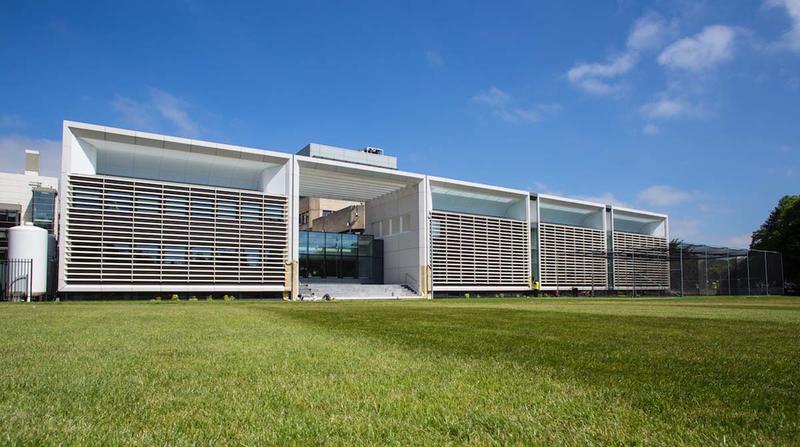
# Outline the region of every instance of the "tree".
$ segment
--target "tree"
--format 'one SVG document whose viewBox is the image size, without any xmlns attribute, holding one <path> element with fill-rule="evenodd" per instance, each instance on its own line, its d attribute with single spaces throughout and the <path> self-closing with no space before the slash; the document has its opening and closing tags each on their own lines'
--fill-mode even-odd
<svg viewBox="0 0 800 447">
<path fill-rule="evenodd" d="M 785 279 L 796 284 L 800 283 L 800 195 L 788 195 L 783 197 L 764 223 L 752 235 L 751 249 L 768 250 L 782 252 Z"/>
</svg>

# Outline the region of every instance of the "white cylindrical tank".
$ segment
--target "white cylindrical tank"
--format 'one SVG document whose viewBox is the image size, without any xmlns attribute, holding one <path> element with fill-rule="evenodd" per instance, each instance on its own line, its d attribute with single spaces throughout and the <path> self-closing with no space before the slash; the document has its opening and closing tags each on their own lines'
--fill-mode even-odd
<svg viewBox="0 0 800 447">
<path fill-rule="evenodd" d="M 29 283 L 31 291 L 30 296 L 40 296 L 45 294 L 47 290 L 47 272 L 48 232 L 42 228 L 31 225 L 12 226 L 8 231 L 8 257 L 9 261 L 23 262 L 30 259 L 32 262 L 29 268 L 12 268 L 9 272 L 11 283 L 14 287 L 14 292 L 24 293 L 28 287 L 25 283 L 29 274 L 31 279 Z"/>
</svg>

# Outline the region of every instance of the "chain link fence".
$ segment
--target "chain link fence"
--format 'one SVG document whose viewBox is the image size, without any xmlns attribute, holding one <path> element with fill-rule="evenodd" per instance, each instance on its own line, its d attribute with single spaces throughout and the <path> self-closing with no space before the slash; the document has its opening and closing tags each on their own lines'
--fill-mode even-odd
<svg viewBox="0 0 800 447">
<path fill-rule="evenodd" d="M 784 293 L 784 282 L 782 258 L 780 252 L 742 249 L 732 249 L 682 243 L 670 245 L 670 284 L 671 292 L 678 295 L 763 295 Z"/>
</svg>

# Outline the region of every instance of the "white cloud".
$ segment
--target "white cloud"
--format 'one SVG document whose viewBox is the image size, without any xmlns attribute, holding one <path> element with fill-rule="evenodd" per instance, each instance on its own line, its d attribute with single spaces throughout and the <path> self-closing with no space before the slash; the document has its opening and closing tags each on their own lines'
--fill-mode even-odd
<svg viewBox="0 0 800 447">
<path fill-rule="evenodd" d="M 480 93 L 472 98 L 473 102 L 485 105 L 492 108 L 501 107 L 505 107 L 508 103 L 510 99 L 510 95 L 495 86 L 492 86 L 487 90 Z"/>
<path fill-rule="evenodd" d="M 542 182 L 536 181 L 533 186 L 529 188 L 530 191 L 538 194 L 553 195 L 564 195 L 559 191 L 557 191 L 551 188 L 546 184 Z"/>
<path fill-rule="evenodd" d="M 800 51 L 800 0 L 766 0 L 765 5 L 768 7 L 780 7 L 784 8 L 791 22 L 791 28 L 784 34 L 780 45 L 789 49 L 796 51 Z"/>
<path fill-rule="evenodd" d="M 535 123 L 541 120 L 544 115 L 556 113 L 561 110 L 560 104 L 537 104 L 532 107 L 528 108 L 517 107 L 512 105 L 513 101 L 511 95 L 492 85 L 488 90 L 481 92 L 472 98 L 472 102 L 486 107 L 490 109 L 492 114 L 508 122 L 515 123 L 527 122 L 528 123 Z"/>
<path fill-rule="evenodd" d="M 174 129 L 187 135 L 194 136 L 198 134 L 198 127 L 187 111 L 188 105 L 185 101 L 167 92 L 150 87 L 147 100 L 137 101 L 126 97 L 118 96 L 112 101 L 112 106 L 124 125 L 144 130 L 157 130 L 163 122 L 168 124 Z"/>
<path fill-rule="evenodd" d="M 548 185 L 542 182 L 535 182 L 533 186 L 529 189 L 533 192 L 540 194 L 558 196 L 568 198 L 572 198 L 577 200 L 581 200 L 623 207 L 629 206 L 625 202 L 619 199 L 611 192 L 604 192 L 597 195 L 580 195 L 566 194 L 561 191 L 550 188 Z"/>
<path fill-rule="evenodd" d="M 625 202 L 617 198 L 613 193 L 609 192 L 604 192 L 597 195 L 590 195 L 586 196 L 582 195 L 569 196 L 576 199 L 581 200 L 622 207 L 628 207 L 629 205 Z"/>
<path fill-rule="evenodd" d="M 638 51 L 660 47 L 668 34 L 669 28 L 665 21 L 658 15 L 651 14 L 638 18 L 629 34 L 626 45 L 629 49 Z"/>
<path fill-rule="evenodd" d="M 683 101 L 667 98 L 662 98 L 644 105 L 641 110 L 644 114 L 650 117 L 658 118 L 673 117 L 684 113 L 687 109 L 688 105 Z"/>
<path fill-rule="evenodd" d="M 22 118 L 17 115 L 0 115 L 0 128 L 10 128 L 17 129 L 22 128 L 26 126 L 26 122 Z"/>
<path fill-rule="evenodd" d="M 700 117 L 705 116 L 705 112 L 701 106 L 687 102 L 686 100 L 672 97 L 666 94 L 661 94 L 658 98 L 644 105 L 640 108 L 640 112 L 647 117 L 653 119 L 662 119 L 684 117 Z"/>
<path fill-rule="evenodd" d="M 444 60 L 442 56 L 439 52 L 432 50 L 427 50 L 425 53 L 426 60 L 430 66 L 436 68 L 444 66 Z"/>
<path fill-rule="evenodd" d="M 736 32 L 732 27 L 721 25 L 712 25 L 704 28 L 702 32 L 690 37 L 683 38 L 673 43 L 663 50 L 658 57 L 658 62 L 662 65 L 674 69 L 681 69 L 691 71 L 700 71 L 712 68 L 733 58 L 734 43 Z"/>
<path fill-rule="evenodd" d="M 685 218 L 670 218 L 669 225 L 670 238 L 675 238 L 683 240 L 687 242 L 696 242 L 701 234 L 699 221 L 695 219 Z"/>
<path fill-rule="evenodd" d="M 596 95 L 608 95 L 619 91 L 621 87 L 617 81 L 618 78 L 624 75 L 634 68 L 640 57 L 640 53 L 660 46 L 667 34 L 669 28 L 663 18 L 654 14 L 648 14 L 637 19 L 629 33 L 626 44 L 626 51 L 610 58 L 605 63 L 580 63 L 573 66 L 567 73 L 567 77 L 572 84 L 588 93 Z"/>
<path fill-rule="evenodd" d="M 721 245 L 725 247 L 732 248 L 749 248 L 752 240 L 752 233 L 747 233 L 745 234 L 735 235 L 721 241 Z"/>
<path fill-rule="evenodd" d="M 642 132 L 644 135 L 653 136 L 658 135 L 660 134 L 660 130 L 656 125 L 649 123 L 643 127 Z"/>
<path fill-rule="evenodd" d="M 622 74 L 626 73 L 635 65 L 636 61 L 634 56 L 630 54 L 623 54 L 614 58 L 610 59 L 608 63 L 603 64 L 599 63 L 587 64 L 581 64 L 577 65 L 568 71 L 568 77 L 571 81 L 576 82 L 586 78 L 612 78 Z"/>
<path fill-rule="evenodd" d="M 36 138 L 20 135 L 6 135 L 0 137 L 0 157 L 3 161 L 3 165 L 7 167 L 4 171 L 17 172 L 22 174 L 24 165 L 24 153 L 25 149 L 31 149 L 40 151 L 40 172 L 46 176 L 58 176 L 60 170 L 61 148 L 61 142 L 53 140 L 41 138 Z"/>
<path fill-rule="evenodd" d="M 568 79 L 575 85 L 590 94 L 603 95 L 607 95 L 615 92 L 619 90 L 619 85 L 615 84 L 611 80 L 630 71 L 636 63 L 636 56 L 628 53 L 625 53 L 610 59 L 607 63 L 599 63 L 579 64 L 570 69 L 567 74 Z"/>
<path fill-rule="evenodd" d="M 150 105 L 140 103 L 126 97 L 118 96 L 112 102 L 112 107 L 119 116 L 123 125 L 143 130 L 155 128 L 153 113 Z"/>
<path fill-rule="evenodd" d="M 664 185 L 654 185 L 639 192 L 637 196 L 637 201 L 646 205 L 657 207 L 665 207 L 677 205 L 684 203 L 692 199 L 694 195 L 688 192 L 680 190 L 670 186 Z"/>
<path fill-rule="evenodd" d="M 179 129 L 188 134 L 197 134 L 197 125 L 189 116 L 185 109 L 187 104 L 182 100 L 164 91 L 152 88 L 150 92 L 150 96 L 153 103 L 160 114 L 165 118 L 170 121 Z"/>
</svg>

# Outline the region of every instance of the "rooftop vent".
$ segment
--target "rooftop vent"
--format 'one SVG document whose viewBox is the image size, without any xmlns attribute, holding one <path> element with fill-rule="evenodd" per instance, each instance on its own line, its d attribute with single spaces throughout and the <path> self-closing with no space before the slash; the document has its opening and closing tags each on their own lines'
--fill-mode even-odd
<svg viewBox="0 0 800 447">
<path fill-rule="evenodd" d="M 367 146 L 362 149 L 362 152 L 368 153 L 370 154 L 383 155 L 384 153 L 383 149 L 377 147 Z"/>
</svg>

